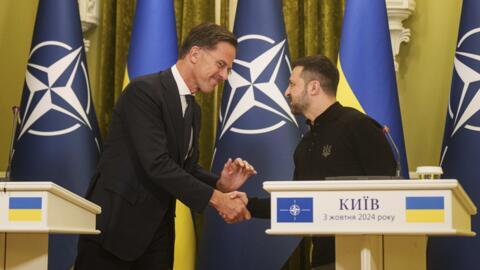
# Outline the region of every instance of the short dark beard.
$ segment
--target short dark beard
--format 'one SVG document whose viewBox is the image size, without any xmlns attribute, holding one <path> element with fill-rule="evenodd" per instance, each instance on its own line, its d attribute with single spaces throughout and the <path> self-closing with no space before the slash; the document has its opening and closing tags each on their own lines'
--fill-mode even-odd
<svg viewBox="0 0 480 270">
<path fill-rule="evenodd" d="M 308 106 L 308 102 L 307 93 L 306 94 L 307 90 L 305 86 L 300 99 L 295 105 L 292 102 L 292 100 L 290 96 L 289 98 L 290 102 L 289 106 L 290 105 L 291 112 L 296 115 L 303 115 L 304 112 Z"/>
</svg>

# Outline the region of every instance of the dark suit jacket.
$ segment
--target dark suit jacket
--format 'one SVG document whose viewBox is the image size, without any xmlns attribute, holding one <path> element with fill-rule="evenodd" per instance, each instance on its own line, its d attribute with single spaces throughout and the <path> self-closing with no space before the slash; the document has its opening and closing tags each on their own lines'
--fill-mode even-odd
<svg viewBox="0 0 480 270">
<path fill-rule="evenodd" d="M 211 196 L 218 177 L 203 170 L 197 163 L 199 154 L 198 147 L 198 139 L 200 127 L 200 107 L 194 103 L 194 124 L 193 151 L 188 159 L 184 160 L 187 149 L 183 149 L 185 137 L 183 119 L 179 94 L 171 69 L 163 72 L 144 76 L 131 82 L 118 100 L 114 110 L 107 139 L 104 146 L 104 151 L 99 162 L 97 172 L 87 193 L 87 198 L 102 207 L 102 212 L 97 218 L 97 227 L 103 232 L 99 235 L 85 237 L 101 244 L 104 248 L 120 258 L 128 261 L 137 259 L 146 249 L 162 220 L 166 218 L 173 218 L 176 198 L 195 211 L 200 212 L 206 207 Z"/>
</svg>

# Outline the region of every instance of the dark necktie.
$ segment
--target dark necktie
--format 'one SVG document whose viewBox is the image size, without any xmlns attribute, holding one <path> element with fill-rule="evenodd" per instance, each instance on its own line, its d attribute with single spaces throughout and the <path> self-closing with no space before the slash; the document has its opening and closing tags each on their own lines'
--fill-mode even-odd
<svg viewBox="0 0 480 270">
<path fill-rule="evenodd" d="M 190 142 L 191 138 L 193 123 L 193 111 L 194 97 L 191 95 L 185 95 L 185 98 L 187 103 L 187 107 L 185 111 L 184 118 L 184 130 L 185 134 L 184 138 L 185 138 L 184 146 L 185 152 L 185 156 L 188 157 L 189 149 Z"/>
</svg>

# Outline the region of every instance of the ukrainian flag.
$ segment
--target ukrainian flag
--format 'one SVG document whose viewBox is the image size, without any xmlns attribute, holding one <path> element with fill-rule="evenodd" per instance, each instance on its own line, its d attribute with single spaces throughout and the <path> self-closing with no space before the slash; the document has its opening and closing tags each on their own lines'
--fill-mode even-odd
<svg viewBox="0 0 480 270">
<path fill-rule="evenodd" d="M 138 0 L 137 2 L 128 56 L 127 68 L 125 74 L 124 87 L 128 84 L 130 80 L 140 76 L 161 71 L 169 68 L 176 62 L 178 54 L 177 36 L 173 0 Z"/>
<path fill-rule="evenodd" d="M 140 76 L 161 71 L 169 68 L 174 65 L 177 59 L 178 53 L 176 26 L 173 1 L 171 0 L 138 0 L 136 8 L 126 70 L 124 82 L 124 87 L 128 84 L 130 80 Z M 176 234 L 175 239 L 174 262 L 174 269 L 181 270 L 194 269 L 195 261 L 195 249 L 196 245 L 194 227 L 192 215 L 188 207 L 177 200 L 176 210 L 175 227 Z"/>
<path fill-rule="evenodd" d="M 440 222 L 444 222 L 444 197 L 440 196 L 441 197 L 406 197 L 406 221 L 409 222 L 434 223 Z"/>
<path fill-rule="evenodd" d="M 9 197 L 9 203 L 8 220 L 12 222 L 40 222 L 42 219 L 42 197 Z"/>
<path fill-rule="evenodd" d="M 400 113 L 393 59 L 385 0 L 346 0 L 345 10 L 340 48 L 338 65 L 340 73 L 340 80 L 337 97 L 343 105 L 353 107 L 377 120 L 380 124 L 388 126 L 393 139 L 399 150 L 401 158 L 402 175 L 408 179 L 408 167 L 403 137 L 403 132 Z"/>
</svg>

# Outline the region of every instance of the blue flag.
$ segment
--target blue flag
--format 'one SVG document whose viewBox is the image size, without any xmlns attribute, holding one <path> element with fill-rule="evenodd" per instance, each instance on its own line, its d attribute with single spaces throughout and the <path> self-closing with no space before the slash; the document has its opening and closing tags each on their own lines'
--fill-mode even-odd
<svg viewBox="0 0 480 270">
<path fill-rule="evenodd" d="M 128 79 L 131 80 L 140 76 L 161 71 L 169 68 L 177 61 L 177 38 L 175 18 L 173 0 L 138 0 L 137 2 L 129 51 L 128 56 L 127 71 Z"/>
<path fill-rule="evenodd" d="M 401 175 L 408 179 L 408 166 L 403 136 L 403 132 L 392 52 L 385 0 L 371 0 L 366 4 L 364 0 L 347 0 L 345 10 L 340 47 L 338 66 L 340 73 L 340 80 L 337 94 L 337 98 L 343 105 L 353 107 L 377 120 L 380 124 L 388 127 L 399 152 L 401 168 Z"/>
<path fill-rule="evenodd" d="M 313 197 L 307 197 L 303 198 L 277 198 L 277 223 L 295 223 L 299 222 L 304 223 L 313 223 L 313 211 L 314 213 L 313 204 Z"/>
<path fill-rule="evenodd" d="M 479 179 L 480 171 L 478 164 L 480 157 L 480 37 L 480 18 L 478 14 L 480 7 L 480 2 L 476 0 L 463 0 L 462 14 L 454 63 L 454 69 L 443 144 L 441 159 L 441 163 L 444 173 L 443 179 L 458 179 L 476 206 L 480 206 L 480 183 Z M 428 247 L 428 263 L 429 269 L 477 269 L 480 264 L 479 252 L 480 248 L 480 237 L 469 238 L 465 237 L 454 238 L 450 237 L 446 238 L 433 237 L 429 238 Z M 478 232 L 480 225 L 480 219 L 478 214 L 472 217 L 472 228 Z"/>
<path fill-rule="evenodd" d="M 224 89 L 215 151 L 213 161 L 212 171 L 216 173 L 220 172 L 228 158 L 242 157 L 255 166 L 258 174 L 247 181 L 242 188 L 250 197 L 269 197 L 268 193 L 263 190 L 261 182 L 271 180 L 290 180 L 293 175 L 293 153 L 301 135 L 298 121 L 291 112 L 288 104 L 283 94 L 288 85 L 288 80 L 291 70 L 281 4 L 278 0 L 243 0 L 238 2 L 234 30 L 239 42 L 237 53 L 232 72 Z M 199 257 L 199 269 L 280 269 L 299 242 L 300 238 L 271 236 L 265 234 L 265 230 L 270 227 L 270 220 L 254 219 L 239 224 L 227 225 L 214 210 L 209 207 L 206 211 Z"/>
<path fill-rule="evenodd" d="M 28 63 L 20 110 L 20 124 L 16 133 L 11 175 L 13 180 L 24 181 L 51 181 L 79 195 L 83 196 L 94 173 L 100 150 L 100 136 L 91 96 L 77 1 L 73 0 L 41 0 L 39 4 Z M 68 269 L 73 263 L 76 252 L 76 236 L 55 235 L 50 237 L 49 250 L 49 269 Z"/>
</svg>

